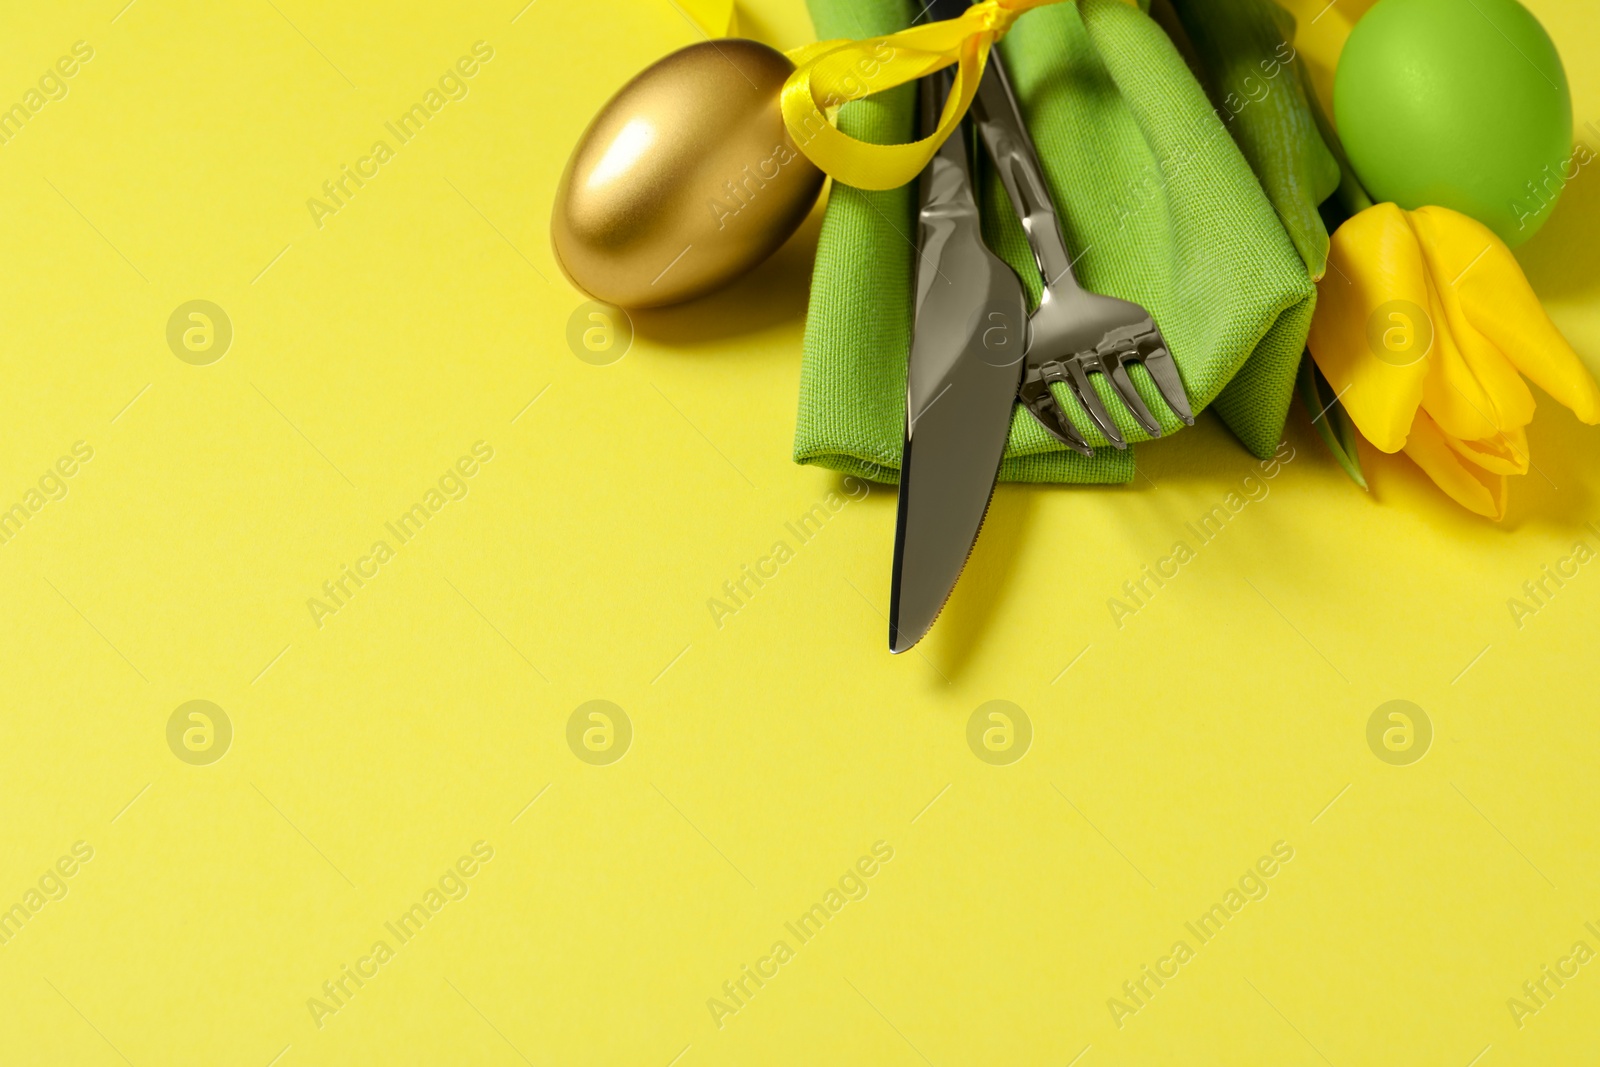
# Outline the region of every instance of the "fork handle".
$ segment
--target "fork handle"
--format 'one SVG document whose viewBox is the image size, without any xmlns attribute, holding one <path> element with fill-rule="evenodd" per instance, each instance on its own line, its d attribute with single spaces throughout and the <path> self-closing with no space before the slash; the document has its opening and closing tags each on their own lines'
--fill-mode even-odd
<svg viewBox="0 0 1600 1067">
<path fill-rule="evenodd" d="M 1071 259 L 1033 142 L 1029 136 L 997 47 L 991 51 L 977 94 L 974 108 L 979 129 L 1015 211 L 1019 217 L 1045 285 L 1062 294 L 1080 289 L 1073 273 Z"/>
</svg>

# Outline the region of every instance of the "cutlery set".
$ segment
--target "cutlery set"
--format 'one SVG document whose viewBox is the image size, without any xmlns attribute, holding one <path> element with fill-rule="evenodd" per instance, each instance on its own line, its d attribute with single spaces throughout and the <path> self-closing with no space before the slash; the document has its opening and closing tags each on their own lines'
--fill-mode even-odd
<svg viewBox="0 0 1600 1067">
<path fill-rule="evenodd" d="M 1186 425 L 1195 421 L 1176 365 L 1150 312 L 1136 303 L 1090 292 L 1079 285 L 1040 163 L 997 49 L 991 50 L 971 114 L 926 167 L 920 179 L 916 287 L 891 592 L 889 645 L 895 654 L 910 648 L 927 633 L 952 592 L 982 525 L 1002 462 L 1016 401 L 1055 439 L 1088 457 L 1094 450 L 1049 389 L 1060 382 L 1112 447 L 1128 447 L 1093 380 L 1104 377 L 1121 407 L 1151 437 L 1161 436 L 1161 426 L 1134 386 L 1127 367 L 1141 364 L 1167 408 Z M 1022 279 L 986 245 L 982 235 L 973 168 L 974 133 L 981 138 L 1028 240 L 1043 288 L 1031 315 Z M 921 80 L 920 101 L 924 128 L 934 125 L 950 78 L 943 72 Z M 928 13 L 934 20 L 960 17 L 965 0 L 934 0 Z"/>
</svg>

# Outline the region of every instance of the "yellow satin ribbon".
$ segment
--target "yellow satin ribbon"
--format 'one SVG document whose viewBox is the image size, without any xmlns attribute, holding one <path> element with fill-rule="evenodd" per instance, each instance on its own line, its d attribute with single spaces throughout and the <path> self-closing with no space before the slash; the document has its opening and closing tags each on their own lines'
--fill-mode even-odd
<svg viewBox="0 0 1600 1067">
<path fill-rule="evenodd" d="M 790 136 L 807 158 L 836 180 L 862 189 L 881 190 L 899 187 L 916 178 L 965 115 L 975 95 L 990 50 L 1022 13 L 1060 0 L 980 0 L 956 19 L 919 25 L 889 35 L 861 40 L 835 40 L 815 43 L 787 53 L 796 66 L 781 92 L 781 109 Z M 845 103 L 907 83 L 955 64 L 954 85 L 944 105 L 937 128 L 923 139 L 906 144 L 880 145 L 860 141 L 837 130 L 825 113 Z"/>
</svg>

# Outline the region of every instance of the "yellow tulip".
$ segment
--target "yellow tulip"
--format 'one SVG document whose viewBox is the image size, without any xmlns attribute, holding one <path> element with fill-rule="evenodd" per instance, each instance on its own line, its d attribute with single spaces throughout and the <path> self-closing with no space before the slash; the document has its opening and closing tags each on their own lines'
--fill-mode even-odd
<svg viewBox="0 0 1600 1067">
<path fill-rule="evenodd" d="M 1321 282 L 1307 346 L 1361 434 L 1383 452 L 1405 451 L 1452 499 L 1480 515 L 1500 520 L 1505 513 L 1507 475 L 1525 474 L 1530 466 L 1525 431 L 1536 406 L 1524 375 L 1590 425 L 1600 423 L 1600 388 L 1545 312 L 1509 249 L 1489 228 L 1467 216 L 1435 205 L 1408 212 L 1385 202 L 1368 208 L 1346 221 L 1332 236 L 1327 272 Z"/>
</svg>

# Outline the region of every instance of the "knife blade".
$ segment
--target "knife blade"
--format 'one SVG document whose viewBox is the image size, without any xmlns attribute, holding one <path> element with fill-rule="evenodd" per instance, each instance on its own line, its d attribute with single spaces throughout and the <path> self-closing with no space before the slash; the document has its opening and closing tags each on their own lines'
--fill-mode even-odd
<svg viewBox="0 0 1600 1067">
<path fill-rule="evenodd" d="M 1027 336 L 1027 299 L 1019 278 L 983 241 L 967 152 L 972 127 L 966 122 L 941 148 L 921 176 L 915 315 L 908 369 L 905 439 L 900 474 L 890 613 L 889 649 L 896 654 L 914 646 L 932 626 L 959 578 L 986 515 L 1006 443 L 1022 372 Z M 937 121 L 941 78 L 928 77 L 921 86 L 924 128 Z"/>
</svg>

